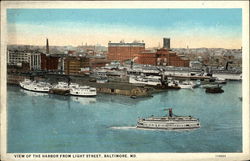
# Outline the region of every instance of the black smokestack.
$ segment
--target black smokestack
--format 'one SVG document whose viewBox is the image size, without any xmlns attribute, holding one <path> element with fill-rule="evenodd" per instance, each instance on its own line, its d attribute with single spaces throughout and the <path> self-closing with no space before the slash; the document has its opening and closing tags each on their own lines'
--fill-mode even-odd
<svg viewBox="0 0 250 161">
<path fill-rule="evenodd" d="M 46 40 L 46 54 L 49 54 L 49 42 L 47 37 Z"/>
<path fill-rule="evenodd" d="M 170 49 L 170 38 L 163 38 L 163 48 L 168 49 Z"/>
</svg>

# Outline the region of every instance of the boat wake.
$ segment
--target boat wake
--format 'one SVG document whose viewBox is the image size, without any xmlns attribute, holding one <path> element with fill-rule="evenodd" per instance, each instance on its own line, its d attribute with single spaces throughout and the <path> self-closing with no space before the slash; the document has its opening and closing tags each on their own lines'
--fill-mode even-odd
<svg viewBox="0 0 250 161">
<path fill-rule="evenodd" d="M 109 127 L 112 129 L 120 130 L 124 130 L 137 129 L 135 126 L 122 126 L 120 127 Z"/>
</svg>

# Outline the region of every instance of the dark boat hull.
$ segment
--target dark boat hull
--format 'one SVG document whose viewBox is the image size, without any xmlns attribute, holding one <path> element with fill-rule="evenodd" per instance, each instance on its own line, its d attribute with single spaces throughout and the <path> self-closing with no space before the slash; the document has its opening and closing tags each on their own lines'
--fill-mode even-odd
<svg viewBox="0 0 250 161">
<path fill-rule="evenodd" d="M 206 88 L 206 93 L 222 93 L 225 91 L 223 89 L 219 88 Z"/>
</svg>

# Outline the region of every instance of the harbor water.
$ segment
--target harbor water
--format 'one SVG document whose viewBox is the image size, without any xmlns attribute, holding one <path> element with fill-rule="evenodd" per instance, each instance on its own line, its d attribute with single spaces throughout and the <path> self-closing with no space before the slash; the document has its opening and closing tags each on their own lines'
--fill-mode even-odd
<svg viewBox="0 0 250 161">
<path fill-rule="evenodd" d="M 155 94 L 149 98 L 144 98 L 132 99 L 128 97 L 116 95 L 100 94 L 96 97 L 91 98 L 55 95 L 25 91 L 17 86 L 7 86 L 7 110 L 8 115 L 7 140 L 7 152 L 12 153 L 50 153 L 54 152 L 67 153 L 112 152 L 145 152 L 149 153 L 154 152 L 242 152 L 242 103 L 240 99 L 242 92 L 242 85 L 240 81 L 232 81 L 223 86 L 224 93 L 216 94 L 211 94 L 205 93 L 205 89 L 201 88 L 192 89 L 170 90 Z M 173 108 L 173 113 L 180 116 L 192 116 L 200 119 L 201 128 L 194 130 L 178 131 L 156 130 L 144 130 L 135 128 L 138 117 L 161 116 L 166 114 L 165 108 Z"/>
</svg>

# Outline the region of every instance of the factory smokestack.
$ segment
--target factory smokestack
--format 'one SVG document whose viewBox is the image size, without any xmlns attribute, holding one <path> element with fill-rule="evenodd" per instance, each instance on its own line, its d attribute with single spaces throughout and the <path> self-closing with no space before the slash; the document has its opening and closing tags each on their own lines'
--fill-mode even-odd
<svg viewBox="0 0 250 161">
<path fill-rule="evenodd" d="M 170 38 L 163 38 L 163 48 L 170 49 Z"/>
<path fill-rule="evenodd" d="M 46 54 L 49 54 L 49 42 L 47 37 L 46 40 Z"/>
</svg>

